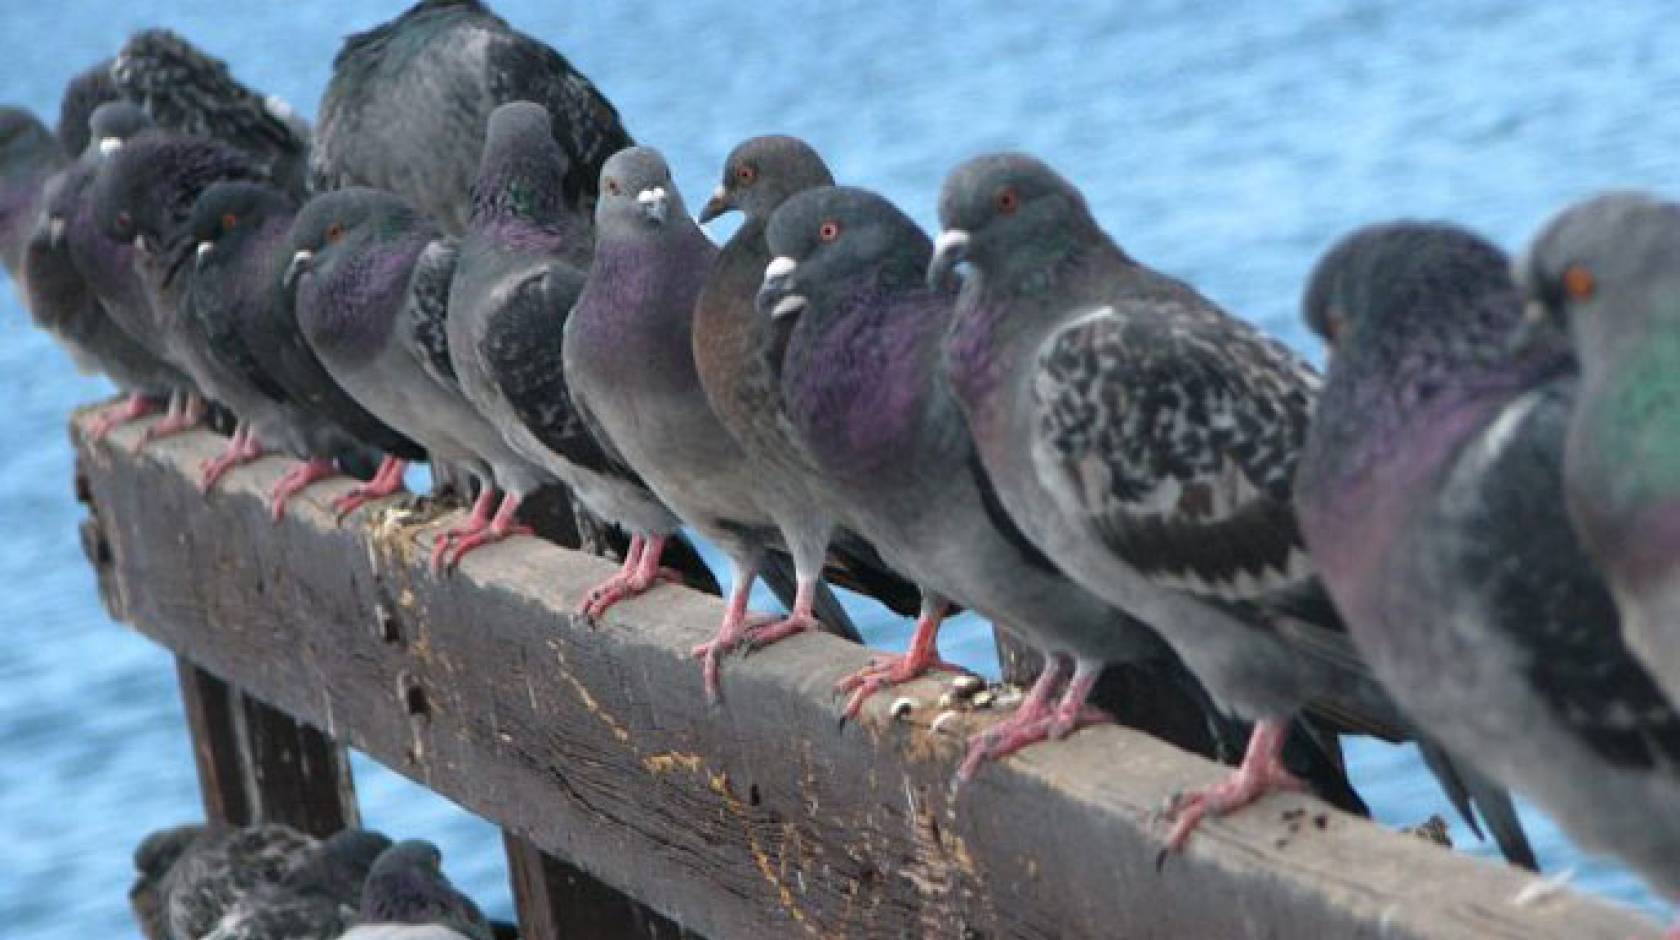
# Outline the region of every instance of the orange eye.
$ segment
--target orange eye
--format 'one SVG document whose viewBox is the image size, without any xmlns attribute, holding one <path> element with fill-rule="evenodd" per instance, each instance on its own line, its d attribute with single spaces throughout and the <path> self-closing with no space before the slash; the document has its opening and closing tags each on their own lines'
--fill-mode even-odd
<svg viewBox="0 0 1680 940">
<path fill-rule="evenodd" d="M 1019 207 L 1020 200 L 1016 191 L 1011 187 L 1006 187 L 997 193 L 996 202 L 997 208 L 1001 213 L 1010 214 L 1016 211 Z"/>
<path fill-rule="evenodd" d="M 238 219 L 234 213 L 225 213 L 221 219 L 221 225 L 224 231 L 232 230 L 237 225 Z"/>
<path fill-rule="evenodd" d="M 735 178 L 743 185 L 749 185 L 756 181 L 757 176 L 757 172 L 755 167 L 749 164 L 742 164 L 735 169 Z"/>
<path fill-rule="evenodd" d="M 833 242 L 838 238 L 841 232 L 841 227 L 837 221 L 831 220 L 823 222 L 819 229 L 818 234 L 821 241 L 826 242 Z"/>
<path fill-rule="evenodd" d="M 621 194 L 621 187 L 617 180 L 609 177 L 605 182 L 605 187 L 608 193 L 615 196 Z"/>
<path fill-rule="evenodd" d="M 342 223 L 338 222 L 333 222 L 327 229 L 325 233 L 326 241 L 330 244 L 335 244 L 341 239 L 344 233 L 344 227 Z"/>
<path fill-rule="evenodd" d="M 1584 301 L 1592 297 L 1596 288 L 1596 280 L 1593 274 L 1586 266 L 1579 264 L 1572 264 L 1564 270 L 1562 277 L 1562 286 L 1570 298 L 1580 301 Z"/>
</svg>

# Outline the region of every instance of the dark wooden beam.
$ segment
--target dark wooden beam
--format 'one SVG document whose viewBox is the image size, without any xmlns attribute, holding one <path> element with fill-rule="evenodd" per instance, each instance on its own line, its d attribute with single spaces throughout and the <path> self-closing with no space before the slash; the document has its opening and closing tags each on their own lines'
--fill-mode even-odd
<svg viewBox="0 0 1680 940">
<path fill-rule="evenodd" d="M 515 833 L 504 832 L 504 846 L 523 940 L 702 940 L 698 934 L 686 931 L 672 921 L 604 883 L 578 867 L 549 855 Z"/>
<path fill-rule="evenodd" d="M 207 822 L 237 826 L 251 825 L 256 819 L 240 746 L 238 695 L 224 681 L 178 657 L 177 671 Z"/>
<path fill-rule="evenodd" d="M 525 538 L 474 553 L 454 576 L 437 580 L 425 567 L 429 540 L 441 521 L 364 511 L 338 527 L 327 504 L 345 485 L 311 487 L 280 527 L 267 521 L 262 493 L 286 467 L 272 458 L 232 473 L 208 500 L 193 485 L 193 468 L 222 443 L 204 434 L 182 435 L 129 455 L 136 430 L 120 430 L 104 443 L 79 442 L 107 595 L 135 628 L 247 692 L 353 746 L 702 935 L 731 938 L 813 936 L 1229 937 L 1240 936 L 1617 938 L 1656 936 L 1655 924 L 1564 889 L 1522 906 L 1512 899 L 1537 883 L 1530 875 L 1443 850 L 1338 812 L 1311 798 L 1285 794 L 1202 828 L 1184 852 L 1158 863 L 1165 826 L 1157 811 L 1171 793 L 1219 779 L 1222 768 L 1135 731 L 1102 726 L 989 767 L 958 794 L 949 787 L 963 738 L 995 718 L 968 712 L 930 732 L 944 681 L 930 678 L 868 703 L 858 721 L 837 729 L 833 681 L 864 663 L 868 652 L 826 636 L 801 636 L 725 666 L 723 703 L 707 704 L 689 649 L 709 634 L 721 612 L 716 599 L 671 586 L 622 605 L 593 627 L 568 614 L 584 590 L 612 569 L 610 563 Z M 915 703 L 902 719 L 889 713 L 897 694 Z"/>
</svg>

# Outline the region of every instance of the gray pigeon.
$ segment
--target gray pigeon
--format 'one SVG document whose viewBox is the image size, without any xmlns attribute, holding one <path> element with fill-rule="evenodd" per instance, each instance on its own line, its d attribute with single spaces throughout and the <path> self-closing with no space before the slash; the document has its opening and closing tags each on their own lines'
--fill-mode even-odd
<svg viewBox="0 0 1680 940">
<path fill-rule="evenodd" d="M 555 49 L 514 29 L 478 0 L 424 0 L 390 22 L 349 37 L 333 63 L 333 75 L 320 103 L 310 182 L 316 192 L 356 185 L 382 188 L 398 194 L 457 236 L 466 232 L 472 211 L 471 187 L 477 176 L 491 111 L 504 103 L 526 99 L 542 106 L 554 117 L 550 135 L 567 158 L 558 190 L 569 207 L 590 212 L 601 166 L 611 154 L 633 143 L 610 102 Z"/>
<path fill-rule="evenodd" d="M 130 103 L 108 102 L 97 107 L 84 122 L 85 152 L 46 182 L 42 189 L 40 210 L 24 248 L 22 285 L 33 320 L 65 345 L 82 368 L 103 373 L 129 395 L 126 403 L 104 411 L 89 429 L 94 438 L 102 437 L 116 426 L 155 411 L 166 400 L 181 406 L 192 389 L 190 379 L 164 360 L 151 309 L 132 265 L 133 246 L 106 238 L 94 225 L 89 188 L 100 164 L 128 138 L 151 125 L 142 112 Z M 76 109 L 66 104 L 67 115 Z"/>
<path fill-rule="evenodd" d="M 89 125 L 94 111 L 102 104 L 121 100 L 121 94 L 111 76 L 111 60 L 106 59 L 78 73 L 67 85 L 61 97 L 59 114 L 55 130 L 63 153 L 73 156 L 85 153 L 92 138 Z"/>
<path fill-rule="evenodd" d="M 1641 193 L 1610 193 L 1571 207 L 1544 227 L 1518 269 L 1536 320 L 1549 322 L 1572 337 L 1583 379 L 1565 450 L 1564 474 L 1568 507 L 1588 552 L 1606 577 L 1620 611 L 1627 642 L 1676 704 L 1680 699 L 1680 447 L 1680 204 Z"/>
<path fill-rule="evenodd" d="M 1083 587 L 1156 628 L 1221 705 L 1257 722 L 1242 765 L 1228 781 L 1178 800 L 1170 846 L 1180 846 L 1203 816 L 1246 806 L 1271 789 L 1302 786 L 1280 761 L 1290 717 L 1307 707 L 1342 730 L 1398 739 L 1409 733 L 1392 702 L 1367 672 L 1313 571 L 1294 516 L 1290 485 L 1320 379 L 1296 356 L 1179 282 L 1132 260 L 1101 231 L 1078 190 L 1043 163 L 1022 154 L 978 156 L 952 171 L 940 196 L 941 233 L 929 278 L 943 279 L 960 260 L 971 262 L 946 350 L 949 379 L 1000 501 L 1031 542 Z M 1042 648 L 1074 656 L 1075 675 L 1057 709 L 1053 734 L 1071 728 L 1103 663 L 1126 654 L 1104 630 L 1048 630 L 1035 638 Z M 1489 821 L 1515 860 L 1533 862 L 1505 793 L 1486 793 Z M 1462 811 L 1458 768 L 1447 767 L 1443 783 Z"/>
<path fill-rule="evenodd" d="M 1672 899 L 1680 894 L 1680 716 L 1624 645 L 1613 600 L 1572 528 L 1564 504 L 1563 463 L 1566 427 L 1580 387 L 1566 342 L 1555 334 L 1513 354 L 1511 340 L 1523 313 L 1504 252 L 1471 233 L 1446 224 L 1398 223 L 1363 229 L 1340 242 L 1316 267 L 1305 298 L 1305 319 L 1333 350 L 1330 373 L 1302 456 L 1296 492 L 1303 532 L 1330 590 L 1373 670 L 1417 722 L 1498 779 L 1532 798 L 1583 847 L 1618 855 Z"/>
<path fill-rule="evenodd" d="M 473 188 L 473 210 L 450 290 L 447 330 L 451 358 L 467 398 L 496 426 L 513 449 L 566 485 L 596 515 L 617 521 L 635 533 L 674 531 L 679 523 L 628 467 L 595 440 L 572 401 L 562 366 L 566 319 L 583 286 L 592 253 L 592 224 L 568 209 L 558 184 L 567 159 L 552 135 L 549 116 L 541 106 L 525 101 L 499 106 L 491 116 L 481 166 Z M 525 528 L 515 523 L 517 509 L 526 492 L 509 491 L 489 526 L 462 534 L 453 558 Z"/>
<path fill-rule="evenodd" d="M 228 329 L 250 354 L 243 361 L 254 381 L 273 380 L 290 409 L 305 417 L 274 431 L 289 436 L 272 442 L 283 451 L 316 467 L 313 472 L 301 471 L 276 491 L 275 507 L 283 507 L 285 497 L 316 475 L 331 475 L 340 462 L 354 468 L 382 455 L 374 483 L 360 486 L 334 503 L 341 512 L 400 490 L 406 461 L 424 458 L 424 451 L 362 408 L 327 374 L 297 325 L 293 294 L 282 278 L 293 256 L 287 241 L 297 208 L 285 191 L 259 182 L 227 182 L 210 185 L 196 201 L 190 223 L 196 246 L 190 303 L 208 333 Z M 229 452 L 233 463 L 242 462 L 262 447 L 249 436 L 242 449 L 237 445 Z"/>
<path fill-rule="evenodd" d="M 240 150 L 272 181 L 297 195 L 303 191 L 310 145 L 308 128 L 289 106 L 271 96 L 264 96 L 235 80 L 225 63 L 199 50 L 178 34 L 160 28 L 137 32 L 126 41 L 110 64 L 111 81 L 122 98 L 137 104 L 162 128 L 185 134 L 213 138 Z"/>
<path fill-rule="evenodd" d="M 67 161 L 55 138 L 34 114 L 22 108 L 0 107 L 0 261 L 15 284 L 19 284 L 23 256 L 26 244 L 39 216 L 44 185 Z"/>
<path fill-rule="evenodd" d="M 363 891 L 357 925 L 342 935 L 343 940 L 491 940 L 492 929 L 475 902 L 454 888 L 441 869 L 442 855 L 434 845 L 422 840 L 405 840 L 386 850 L 374 864 Z M 402 926 L 435 928 L 430 931 L 391 929 Z"/>
<path fill-rule="evenodd" d="M 378 858 L 393 844 L 380 833 L 357 829 L 345 829 L 319 842 L 280 880 L 255 884 L 232 901 L 203 940 L 327 940 L 341 936 L 357 919 L 366 881 Z"/>
<path fill-rule="evenodd" d="M 319 843 L 315 838 L 281 824 L 261 824 L 245 827 L 211 829 L 189 843 L 163 876 L 161 894 L 169 936 L 180 938 L 202 938 L 213 929 L 222 917 L 239 899 L 259 885 L 280 883 L 313 856 Z M 164 838 L 164 845 L 179 840 Z"/>
</svg>

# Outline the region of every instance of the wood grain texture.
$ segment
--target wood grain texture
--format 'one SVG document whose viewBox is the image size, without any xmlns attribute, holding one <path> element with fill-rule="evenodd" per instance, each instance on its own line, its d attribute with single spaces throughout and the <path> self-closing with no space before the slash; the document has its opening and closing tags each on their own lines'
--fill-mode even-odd
<svg viewBox="0 0 1680 940">
<path fill-rule="evenodd" d="M 1183 853 L 1157 862 L 1165 826 L 1156 811 L 1175 790 L 1217 780 L 1222 768 L 1140 733 L 1104 726 L 991 766 L 957 795 L 948 788 L 962 739 L 928 730 L 942 681 L 928 678 L 902 691 L 920 704 L 904 721 L 889 717 L 890 695 L 868 702 L 858 722 L 837 728 L 833 681 L 864 663 L 867 652 L 826 636 L 801 636 L 725 666 L 722 704 L 707 705 L 690 648 L 707 637 L 721 612 L 716 599 L 673 587 L 621 605 L 593 628 L 566 613 L 611 563 L 522 538 L 470 555 L 455 576 L 437 581 L 425 569 L 426 547 L 438 524 L 362 511 L 337 528 L 326 503 L 349 484 L 313 486 L 279 527 L 267 522 L 261 495 L 286 466 L 272 458 L 233 473 L 208 500 L 194 489 L 192 468 L 221 443 L 201 433 L 160 442 L 131 457 L 137 426 L 77 446 L 96 528 L 85 540 L 105 547 L 101 583 L 112 606 L 140 631 L 213 673 L 370 755 L 705 936 L 1238 937 L 1244 936 L 1616 938 L 1656 936 L 1654 924 L 1564 889 L 1526 906 L 1512 903 L 1533 877 L 1437 848 L 1339 813 L 1306 796 L 1271 796 L 1249 811 L 1206 824 Z M 953 726 L 966 734 L 992 718 L 967 715 Z"/>
</svg>

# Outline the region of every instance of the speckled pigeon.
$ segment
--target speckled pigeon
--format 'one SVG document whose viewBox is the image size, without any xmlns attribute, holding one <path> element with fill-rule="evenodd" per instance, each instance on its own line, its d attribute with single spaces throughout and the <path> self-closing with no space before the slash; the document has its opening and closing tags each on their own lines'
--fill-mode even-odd
<svg viewBox="0 0 1680 940">
<path fill-rule="evenodd" d="M 380 833 L 348 828 L 323 839 L 298 860 L 298 864 L 278 880 L 255 884 L 225 907 L 212 930 L 203 935 L 203 940 L 325 940 L 342 936 L 357 920 L 365 885 L 376 862 L 393 843 Z"/>
<path fill-rule="evenodd" d="M 1619 192 L 1592 198 L 1561 212 L 1535 239 L 1518 269 L 1538 331 L 1547 321 L 1570 335 L 1581 367 L 1581 386 L 1567 441 L 1564 471 L 1568 506 L 1585 546 L 1605 576 L 1619 608 L 1626 640 L 1674 703 L 1680 703 L 1680 204 L 1645 193 Z"/>
<path fill-rule="evenodd" d="M 213 828 L 188 841 L 163 878 L 160 889 L 169 936 L 203 938 L 240 899 L 259 885 L 279 883 L 316 857 L 321 841 L 288 826 L 277 824 L 260 824 L 245 827 Z M 174 837 L 165 837 L 164 844 L 176 841 Z"/>
<path fill-rule="evenodd" d="M 472 212 L 471 187 L 477 175 L 491 111 L 505 103 L 522 100 L 541 104 L 553 118 L 551 134 L 567 160 L 558 190 L 569 207 L 590 212 L 601 166 L 611 154 L 633 143 L 610 102 L 556 50 L 510 27 L 479 0 L 424 0 L 390 22 L 349 37 L 334 62 L 333 75 L 319 107 L 317 130 L 311 160 L 311 186 L 318 191 L 353 185 L 379 187 L 399 194 L 456 236 L 466 232 Z"/>
<path fill-rule="evenodd" d="M 1290 486 L 1319 378 L 1287 349 L 1219 309 L 1189 286 L 1132 260 L 1101 231 L 1078 190 L 1043 163 L 1024 154 L 974 157 L 951 172 L 939 198 L 942 231 L 928 276 L 941 280 L 960 260 L 971 262 L 947 347 L 948 376 L 1000 502 L 1028 538 L 1080 585 L 1155 627 L 1222 705 L 1257 721 L 1242 766 L 1227 782 L 1178 800 L 1169 845 L 1180 846 L 1203 816 L 1245 806 L 1272 788 L 1301 786 L 1279 761 L 1290 717 L 1305 707 L 1344 730 L 1397 739 L 1408 732 L 1390 700 L 1365 669 L 1314 573 L 1294 517 Z M 1051 630 L 1035 638 L 1046 650 L 1075 659 L 1074 675 L 1043 732 L 1056 737 L 1071 730 L 1114 641 L 1101 630 Z M 1533 863 L 1505 793 L 1476 782 L 1485 815 L 1513 859 Z M 1447 764 L 1442 782 L 1462 811 L 1461 772 Z"/>
<path fill-rule="evenodd" d="M 149 833 L 132 853 L 135 876 L 128 893 L 131 910 L 142 935 L 148 940 L 172 940 L 169 930 L 166 889 L 169 873 L 177 861 L 211 830 L 201 824 L 188 824 Z"/>
<path fill-rule="evenodd" d="M 1612 598 L 1569 522 L 1564 502 L 1563 461 L 1567 420 L 1581 387 L 1567 345 L 1556 333 L 1514 353 L 1511 340 L 1523 313 L 1505 253 L 1472 233 L 1443 224 L 1396 223 L 1365 228 L 1343 239 L 1317 266 L 1305 297 L 1305 317 L 1333 351 L 1330 373 L 1302 456 L 1296 492 L 1303 532 L 1335 601 L 1374 671 L 1415 720 L 1457 753 L 1471 756 L 1490 775 L 1533 799 L 1584 848 L 1617 854 L 1672 899 L 1680 890 L 1680 717 L 1623 643 Z"/>
<path fill-rule="evenodd" d="M 287 242 L 297 208 L 285 191 L 259 182 L 214 183 L 197 199 L 190 224 L 197 245 L 190 302 L 207 333 L 226 328 L 250 353 L 250 365 L 279 388 L 291 409 L 310 420 L 295 420 L 275 432 L 280 435 L 270 442 L 247 426 L 243 441 L 237 432 L 228 454 L 206 471 L 212 483 L 214 475 L 261 453 L 265 442 L 305 462 L 277 487 L 275 505 L 283 506 L 285 498 L 313 480 L 334 475 L 339 459 L 367 460 L 369 448 L 384 456 L 373 482 L 359 486 L 334 503 L 341 513 L 400 490 L 406 461 L 425 457 L 417 445 L 380 421 L 349 396 L 325 370 L 297 324 L 292 291 L 282 278 L 294 255 Z"/>
<path fill-rule="evenodd" d="M 492 928 L 474 901 L 454 888 L 441 868 L 442 855 L 434 845 L 422 840 L 406 840 L 391 847 L 378 858 L 365 884 L 357 925 L 342 936 L 342 940 L 382 940 L 411 937 L 417 940 L 491 940 Z M 401 925 L 436 927 L 432 932 L 395 932 L 388 928 Z"/>
</svg>

